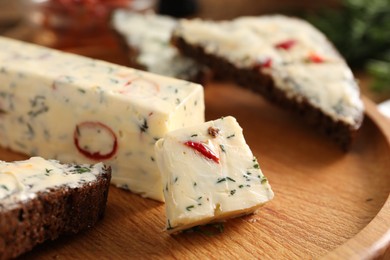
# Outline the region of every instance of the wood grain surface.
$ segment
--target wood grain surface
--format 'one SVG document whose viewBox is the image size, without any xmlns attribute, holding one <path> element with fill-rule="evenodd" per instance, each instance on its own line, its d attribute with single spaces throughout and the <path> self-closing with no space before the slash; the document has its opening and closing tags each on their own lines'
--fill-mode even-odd
<svg viewBox="0 0 390 260">
<path fill-rule="evenodd" d="M 205 91 L 207 120 L 229 115 L 235 116 L 243 128 L 247 142 L 256 156 L 275 193 L 275 198 L 261 209 L 257 214 L 236 219 L 226 222 L 222 233 L 211 236 L 196 232 L 171 236 L 164 232 L 164 205 L 111 186 L 105 218 L 94 228 L 78 235 L 66 237 L 40 245 L 23 257 L 30 259 L 129 259 L 135 258 L 192 259 L 212 258 L 217 259 L 253 258 L 264 259 L 309 259 L 323 257 L 331 259 L 368 259 L 380 256 L 390 243 L 390 125 L 380 116 L 372 102 L 365 98 L 367 115 L 360 133 L 351 150 L 347 153 L 342 152 L 335 144 L 303 123 L 299 118 L 268 103 L 261 98 L 233 85 L 221 83 L 214 83 L 207 85 Z M 1 159 L 8 160 L 22 159 L 27 157 L 4 150 L 0 150 Z"/>
</svg>

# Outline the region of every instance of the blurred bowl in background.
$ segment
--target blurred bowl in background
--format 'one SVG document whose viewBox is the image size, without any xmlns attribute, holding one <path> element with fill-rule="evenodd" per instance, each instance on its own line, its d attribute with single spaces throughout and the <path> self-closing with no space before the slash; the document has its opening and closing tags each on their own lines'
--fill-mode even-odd
<svg viewBox="0 0 390 260">
<path fill-rule="evenodd" d="M 27 11 L 28 1 L 24 0 L 0 0 L 0 34 L 2 34 L 7 31 L 14 27 L 19 23 L 24 20 L 27 14 Z"/>
<path fill-rule="evenodd" d="M 155 0 L 30 0 L 28 22 L 33 32 L 29 40 L 34 43 L 45 46 L 96 58 L 127 65 L 122 53 L 116 36 L 110 26 L 111 14 L 116 8 L 126 9 L 138 12 L 143 12 L 155 9 Z"/>
</svg>

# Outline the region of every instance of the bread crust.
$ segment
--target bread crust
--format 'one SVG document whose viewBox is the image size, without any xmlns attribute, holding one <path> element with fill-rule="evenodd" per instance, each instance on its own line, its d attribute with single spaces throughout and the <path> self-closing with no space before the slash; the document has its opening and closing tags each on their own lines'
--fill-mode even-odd
<svg viewBox="0 0 390 260">
<path fill-rule="evenodd" d="M 57 238 L 61 235 L 74 234 L 94 226 L 97 221 L 103 217 L 106 205 L 111 176 L 111 168 L 105 167 L 102 173 L 100 173 L 95 181 L 86 183 L 82 186 L 74 188 L 63 186 L 57 188 L 53 188 L 48 191 L 38 192 L 36 197 L 22 202 L 17 202 L 11 205 L 6 205 L 0 204 L 0 259 L 5 259 L 14 258 L 30 250 L 35 246 L 47 240 L 53 240 Z"/>
</svg>

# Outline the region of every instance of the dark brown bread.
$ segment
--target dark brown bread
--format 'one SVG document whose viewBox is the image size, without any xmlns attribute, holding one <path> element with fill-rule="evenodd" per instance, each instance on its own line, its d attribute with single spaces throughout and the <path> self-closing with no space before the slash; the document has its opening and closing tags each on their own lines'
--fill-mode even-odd
<svg viewBox="0 0 390 260">
<path fill-rule="evenodd" d="M 238 68 L 228 61 L 222 58 L 205 52 L 202 47 L 193 45 L 188 43 L 181 37 L 173 36 L 172 43 L 185 55 L 191 57 L 200 63 L 208 66 L 216 73 L 217 77 L 229 79 L 235 82 L 241 86 L 245 87 L 261 95 L 270 101 L 280 106 L 296 112 L 308 123 L 312 125 L 338 143 L 343 149 L 347 150 L 350 146 L 363 120 L 363 116 L 356 119 L 356 124 L 352 126 L 340 121 L 336 121 L 323 113 L 318 109 L 309 104 L 306 98 L 302 96 L 302 100 L 298 102 L 287 97 L 286 93 L 275 87 L 273 79 L 268 75 L 263 73 L 256 67 L 250 68 Z"/>
<path fill-rule="evenodd" d="M 53 240 L 57 238 L 61 235 L 70 234 L 74 234 L 94 226 L 97 221 L 102 218 L 105 210 L 111 176 L 111 169 L 107 166 L 97 177 L 95 181 L 86 183 L 82 186 L 77 188 L 72 188 L 65 186 L 54 188 L 47 192 L 39 192 L 36 197 L 25 202 L 20 202 L 16 203 L 10 207 L 0 204 L 0 259 L 5 259 L 14 258 L 30 250 L 35 246 L 47 240 Z"/>
</svg>

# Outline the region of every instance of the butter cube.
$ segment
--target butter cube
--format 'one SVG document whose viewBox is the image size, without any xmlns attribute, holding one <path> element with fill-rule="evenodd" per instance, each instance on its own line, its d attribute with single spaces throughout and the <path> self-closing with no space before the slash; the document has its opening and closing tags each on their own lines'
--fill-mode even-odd
<svg viewBox="0 0 390 260">
<path fill-rule="evenodd" d="M 204 224 L 255 212 L 262 205 L 273 198 L 273 193 L 267 179 L 263 174 L 256 159 L 245 141 L 241 128 L 235 118 L 229 116 L 214 121 L 210 121 L 196 126 L 180 129 L 169 133 L 157 142 L 155 146 L 157 163 L 161 172 L 166 208 L 167 228 L 168 232 L 175 232 Z"/>
</svg>

